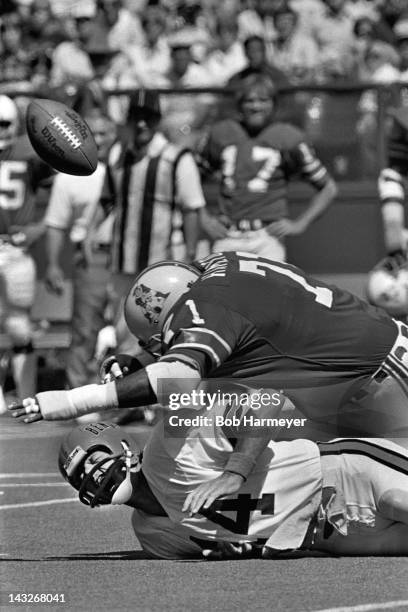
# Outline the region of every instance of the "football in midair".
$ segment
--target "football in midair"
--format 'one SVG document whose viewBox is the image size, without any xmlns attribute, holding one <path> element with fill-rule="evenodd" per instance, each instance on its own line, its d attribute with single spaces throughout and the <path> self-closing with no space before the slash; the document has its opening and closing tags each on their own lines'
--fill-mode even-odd
<svg viewBox="0 0 408 612">
<path fill-rule="evenodd" d="M 66 174 L 83 176 L 90 175 L 95 171 L 98 161 L 97 147 L 90 128 L 81 116 L 63 103 L 47 99 L 34 99 L 28 106 L 26 114 L 26 125 L 29 138 L 34 149 L 41 158 L 55 169 Z"/>
</svg>

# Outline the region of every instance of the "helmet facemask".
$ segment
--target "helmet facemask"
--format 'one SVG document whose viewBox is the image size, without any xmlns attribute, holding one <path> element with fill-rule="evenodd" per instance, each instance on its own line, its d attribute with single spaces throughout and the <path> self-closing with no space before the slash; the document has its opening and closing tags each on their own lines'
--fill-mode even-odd
<svg viewBox="0 0 408 612">
<path fill-rule="evenodd" d="M 129 500 L 132 494 L 131 474 L 140 469 L 140 454 L 136 444 L 129 435 L 114 424 L 100 423 L 90 423 L 73 429 L 64 439 L 60 448 L 58 463 L 61 474 L 79 493 L 79 498 L 81 502 L 91 507 L 110 504 L 124 504 Z"/>
</svg>

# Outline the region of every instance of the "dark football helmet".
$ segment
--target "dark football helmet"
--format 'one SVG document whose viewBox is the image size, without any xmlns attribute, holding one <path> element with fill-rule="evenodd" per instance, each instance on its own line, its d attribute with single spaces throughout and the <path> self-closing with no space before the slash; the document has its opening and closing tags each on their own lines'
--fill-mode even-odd
<svg viewBox="0 0 408 612">
<path fill-rule="evenodd" d="M 123 504 L 130 498 L 132 491 L 130 479 L 130 470 L 135 471 L 140 464 L 139 456 L 140 452 L 135 442 L 129 434 L 114 423 L 90 423 L 76 427 L 62 441 L 59 453 L 58 462 L 59 469 L 62 475 L 79 493 L 79 498 L 81 502 L 92 507 L 109 504 Z"/>
</svg>

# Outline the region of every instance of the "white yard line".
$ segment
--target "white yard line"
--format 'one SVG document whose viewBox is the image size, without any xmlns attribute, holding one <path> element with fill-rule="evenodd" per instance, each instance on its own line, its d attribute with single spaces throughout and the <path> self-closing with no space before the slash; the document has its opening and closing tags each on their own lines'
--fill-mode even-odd
<svg viewBox="0 0 408 612">
<path fill-rule="evenodd" d="M 31 483 L 24 483 L 18 482 L 20 483 L 4 483 L 0 484 L 0 488 L 17 487 L 46 487 L 65 486 L 69 486 L 67 482 L 55 482 L 51 483 L 47 482 Z"/>
<path fill-rule="evenodd" d="M 355 606 L 346 606 L 330 608 L 315 610 L 312 612 L 371 612 L 383 610 L 395 609 L 403 607 L 408 608 L 408 600 L 397 600 L 395 601 L 374 603 L 357 605 Z"/>
<path fill-rule="evenodd" d="M 44 473 L 36 472 L 32 473 L 32 472 L 27 473 L 21 472 L 17 472 L 19 473 L 0 473 L 0 479 L 13 478 L 30 478 L 45 477 L 43 478 L 52 477 L 61 477 L 61 474 L 58 472 L 50 472 Z"/>
<path fill-rule="evenodd" d="M 42 506 L 49 505 L 66 503 L 73 502 L 77 502 L 79 501 L 77 497 L 73 498 L 61 499 L 56 499 L 27 503 L 20 503 L 12 504 L 0 505 L 0 510 L 27 508 Z"/>
</svg>

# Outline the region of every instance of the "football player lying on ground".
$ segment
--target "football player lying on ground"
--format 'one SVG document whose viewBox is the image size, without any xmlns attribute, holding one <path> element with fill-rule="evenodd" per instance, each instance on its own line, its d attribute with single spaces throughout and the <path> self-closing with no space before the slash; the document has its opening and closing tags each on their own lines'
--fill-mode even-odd
<svg viewBox="0 0 408 612">
<path fill-rule="evenodd" d="M 171 435 L 168 416 L 156 425 L 142 455 L 128 432 L 113 424 L 95 423 L 79 426 L 68 434 L 62 443 L 59 455 L 59 465 L 62 475 L 79 493 L 80 501 L 92 507 L 107 504 L 125 504 L 133 508 L 132 525 L 143 550 L 151 556 L 168 559 L 203 556 L 213 559 L 254 555 L 272 559 L 287 551 L 324 551 L 329 554 L 354 555 L 408 555 L 408 451 L 384 439 L 339 439 L 317 444 L 308 440 L 270 442 L 259 457 L 253 470 L 236 494 L 200 506 L 195 513 L 187 512 L 189 497 L 199 485 L 215 479 L 223 470 L 233 449 L 230 439 L 231 431 L 207 425 L 190 428 L 183 437 Z"/>
<path fill-rule="evenodd" d="M 239 379 L 254 388 L 260 387 L 279 390 L 308 418 L 326 424 L 348 426 L 347 435 L 399 437 L 408 423 L 407 385 L 408 329 L 403 323 L 394 321 L 383 311 L 334 286 L 329 286 L 306 275 L 296 267 L 246 253 L 227 252 L 211 255 L 193 266 L 171 262 L 154 264 L 139 275 L 125 302 L 125 315 L 130 331 L 144 343 L 158 333 L 160 356 L 155 363 L 142 367 L 122 378 L 99 385 L 88 385 L 71 390 L 42 392 L 11 407 L 13 414 L 28 423 L 42 419 L 53 420 L 74 418 L 87 413 L 120 407 L 142 406 L 159 403 L 166 406 L 172 394 L 190 393 L 198 387 L 203 379 Z M 270 434 L 262 437 L 248 436 L 242 440 L 227 471 L 205 488 L 208 497 L 236 492 L 251 470 L 257 457 L 270 438 Z"/>
</svg>

